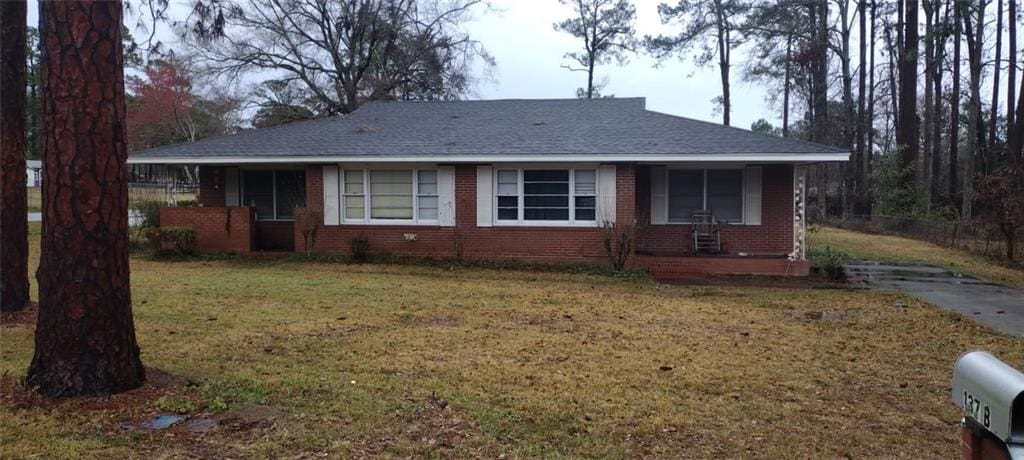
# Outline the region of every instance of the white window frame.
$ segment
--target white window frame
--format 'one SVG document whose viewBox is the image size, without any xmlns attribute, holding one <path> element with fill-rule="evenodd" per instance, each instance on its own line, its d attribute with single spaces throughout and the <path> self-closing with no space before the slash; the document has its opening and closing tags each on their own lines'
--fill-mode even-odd
<svg viewBox="0 0 1024 460">
<path fill-rule="evenodd" d="M 271 182 L 273 214 L 272 218 L 257 218 L 258 221 L 292 222 L 295 220 L 294 216 L 290 218 L 279 218 L 277 206 L 277 185 L 276 174 L 280 171 L 301 171 L 305 172 L 304 168 L 294 167 L 274 167 L 270 166 L 264 167 L 256 166 L 256 167 L 239 168 L 238 193 L 238 199 L 241 206 L 250 207 L 244 200 L 245 196 L 245 175 L 247 172 L 264 171 L 271 171 Z"/>
<path fill-rule="evenodd" d="M 436 165 L 426 166 L 399 166 L 395 165 L 377 166 L 356 166 L 341 164 L 339 168 L 339 189 L 341 193 L 340 205 L 341 219 L 341 224 L 388 225 L 415 225 L 436 226 L 440 225 L 439 219 L 419 219 L 419 171 L 440 171 Z M 412 182 L 413 212 L 412 219 L 394 219 L 372 218 L 370 186 L 370 171 L 412 171 Z M 364 209 L 364 217 L 360 219 L 348 219 L 346 196 L 355 196 L 345 193 L 345 171 L 362 171 L 363 187 L 362 193 Z M 438 210 L 440 214 L 440 188 L 434 196 L 438 198 Z"/>
<path fill-rule="evenodd" d="M 492 226 L 521 227 L 600 227 L 601 205 L 598 193 L 601 186 L 597 183 L 601 180 L 597 164 L 551 165 L 494 165 L 492 169 Z M 564 221 L 536 220 L 525 220 L 524 170 L 567 170 L 569 175 L 568 191 L 569 207 L 569 219 Z M 593 170 L 595 175 L 595 194 L 578 196 L 595 196 L 595 220 L 576 221 L 575 213 L 575 201 L 576 195 L 575 188 L 576 170 Z M 517 172 L 517 191 L 518 219 L 514 220 L 498 219 L 498 172 L 513 170 Z"/>
<path fill-rule="evenodd" d="M 692 220 L 688 219 L 684 220 L 672 220 L 669 215 L 671 197 L 670 188 L 670 173 L 674 170 L 702 170 L 702 209 L 707 211 L 708 197 L 708 170 L 738 170 L 741 174 L 740 179 L 741 183 L 740 198 L 740 220 L 731 222 L 719 222 L 720 224 L 729 225 L 745 225 L 746 213 L 746 168 L 742 166 L 717 167 L 687 166 L 668 166 L 664 175 L 665 187 L 665 222 L 669 225 L 687 225 L 692 224 Z"/>
</svg>

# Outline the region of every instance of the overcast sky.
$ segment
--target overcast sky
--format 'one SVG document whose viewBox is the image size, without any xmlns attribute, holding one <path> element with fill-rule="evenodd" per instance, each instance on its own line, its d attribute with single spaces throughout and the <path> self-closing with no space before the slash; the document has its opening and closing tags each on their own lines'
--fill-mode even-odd
<svg viewBox="0 0 1024 460">
<path fill-rule="evenodd" d="M 576 89 L 585 85 L 586 73 L 569 71 L 561 67 L 565 53 L 581 47 L 571 35 L 553 30 L 552 24 L 568 17 L 572 11 L 555 0 L 493 0 L 491 8 L 478 10 L 464 28 L 474 39 L 479 40 L 496 61 L 492 80 L 481 79 L 477 85 L 475 97 L 485 99 L 512 98 L 574 98 Z M 603 92 L 620 97 L 646 97 L 648 109 L 704 120 L 721 122 L 721 115 L 714 113 L 712 99 L 721 94 L 717 67 L 697 68 L 689 56 L 682 60 L 669 59 L 656 68 L 657 61 L 646 55 L 631 56 L 626 66 L 607 65 L 598 67 L 595 79 L 607 77 L 609 81 Z M 752 122 L 764 117 L 778 126 L 780 117 L 764 100 L 764 90 L 741 81 L 740 69 L 733 69 L 732 84 L 733 103 L 732 120 L 734 126 L 749 128 Z M 671 31 L 660 24 L 656 5 L 666 0 L 633 0 L 637 10 L 637 31 L 639 36 Z M 189 11 L 188 0 L 172 0 L 171 17 L 182 17 Z M 166 26 L 158 30 L 158 39 L 174 48 L 175 37 Z M 38 7 L 36 1 L 29 1 L 29 24 L 38 25 Z M 135 25 L 135 19 L 126 16 L 125 23 L 132 29 Z M 742 52 L 734 52 L 733 61 L 742 63 Z M 145 35 L 144 31 L 132 30 L 137 39 Z"/>
</svg>

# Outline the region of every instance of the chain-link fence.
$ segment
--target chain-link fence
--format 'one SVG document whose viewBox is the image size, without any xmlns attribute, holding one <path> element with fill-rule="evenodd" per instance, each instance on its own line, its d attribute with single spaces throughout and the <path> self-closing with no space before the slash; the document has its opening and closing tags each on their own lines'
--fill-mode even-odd
<svg viewBox="0 0 1024 460">
<path fill-rule="evenodd" d="M 198 186 L 194 185 L 170 183 L 129 183 L 129 203 L 156 202 L 161 202 L 172 206 L 176 205 L 181 201 L 197 200 Z"/>
<path fill-rule="evenodd" d="M 198 185 L 165 183 L 129 183 L 129 207 L 136 210 L 144 203 L 159 203 L 164 205 L 175 206 L 184 201 L 193 201 L 197 199 L 198 193 Z M 29 212 L 42 212 L 42 187 L 27 187 L 27 206 Z"/>
<path fill-rule="evenodd" d="M 872 216 L 860 216 L 839 220 L 830 220 L 829 225 L 869 233 L 897 235 L 931 242 L 944 247 L 960 249 L 996 260 L 1007 261 L 1007 248 L 1005 236 L 997 226 L 973 221 L 916 218 L 893 216 L 876 215 Z M 1014 259 L 1018 264 L 1024 261 L 1024 248 L 1021 243 L 1024 238 L 1024 228 L 1017 232 Z"/>
</svg>

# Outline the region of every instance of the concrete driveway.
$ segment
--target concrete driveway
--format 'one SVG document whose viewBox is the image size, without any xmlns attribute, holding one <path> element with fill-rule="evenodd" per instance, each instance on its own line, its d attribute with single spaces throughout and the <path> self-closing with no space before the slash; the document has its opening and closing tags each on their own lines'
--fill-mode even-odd
<svg viewBox="0 0 1024 460">
<path fill-rule="evenodd" d="M 956 312 L 1001 332 L 1024 338 L 1024 289 L 1010 288 L 938 267 L 921 264 L 889 264 L 874 262 L 858 262 L 846 265 L 847 273 L 852 277 L 859 277 L 876 287 L 902 291 L 951 311 Z"/>
</svg>

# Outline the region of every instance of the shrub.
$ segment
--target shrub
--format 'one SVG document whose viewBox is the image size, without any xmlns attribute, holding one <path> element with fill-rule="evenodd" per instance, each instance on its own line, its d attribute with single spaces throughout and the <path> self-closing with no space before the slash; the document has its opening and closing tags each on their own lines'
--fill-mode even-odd
<svg viewBox="0 0 1024 460">
<path fill-rule="evenodd" d="M 195 253 L 195 233 L 192 229 L 187 227 L 167 226 L 163 227 L 147 228 L 145 235 L 151 246 L 158 253 L 170 254 L 177 255 L 190 255 Z"/>
<path fill-rule="evenodd" d="M 350 241 L 351 259 L 358 262 L 364 262 L 370 260 L 370 243 L 368 238 L 365 234 L 361 234 Z"/>
<path fill-rule="evenodd" d="M 314 209 L 307 209 L 302 220 L 302 226 L 301 231 L 303 238 L 305 247 L 305 251 L 308 257 L 314 251 L 318 234 L 323 222 L 323 215 L 321 211 Z"/>
<path fill-rule="evenodd" d="M 617 225 L 613 222 L 605 221 L 602 226 L 603 246 L 610 262 L 616 271 L 620 271 L 624 269 L 634 249 L 636 237 L 636 225 Z"/>
<path fill-rule="evenodd" d="M 159 227 L 160 223 L 159 220 L 160 208 L 166 206 L 165 202 L 158 200 L 135 200 L 130 204 L 129 208 L 138 214 L 137 226 L 143 228 Z"/>
<path fill-rule="evenodd" d="M 178 200 L 176 203 L 176 207 L 202 207 L 202 203 L 194 199 L 189 200 Z"/>
<path fill-rule="evenodd" d="M 844 265 L 852 259 L 850 255 L 843 251 L 830 248 L 827 246 L 823 248 L 813 248 L 807 253 L 813 267 L 823 272 L 830 280 L 837 281 L 843 281 L 846 277 Z"/>
</svg>

